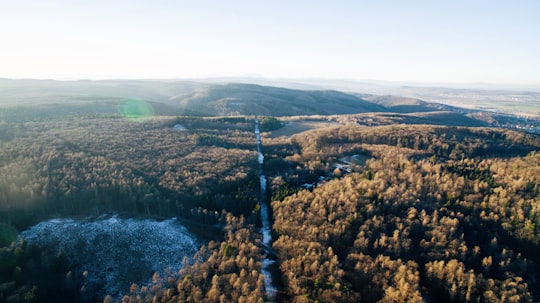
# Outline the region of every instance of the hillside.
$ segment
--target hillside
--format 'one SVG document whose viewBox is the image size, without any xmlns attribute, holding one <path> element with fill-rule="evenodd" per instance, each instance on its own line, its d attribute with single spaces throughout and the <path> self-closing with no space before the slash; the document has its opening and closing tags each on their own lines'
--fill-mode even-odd
<svg viewBox="0 0 540 303">
<path fill-rule="evenodd" d="M 0 79 L 0 104 L 3 108 L 0 118 L 7 122 L 52 119 L 68 116 L 80 116 L 102 114 L 125 115 L 126 102 L 130 110 L 144 110 L 144 113 L 128 113 L 140 114 L 146 118 L 157 116 L 229 116 L 234 115 L 289 116 L 367 115 L 354 120 L 362 125 L 381 125 L 397 123 L 414 124 L 427 124 L 461 126 L 498 126 L 513 128 L 533 129 L 535 121 L 517 119 L 513 116 L 462 108 L 405 97 L 389 95 L 351 94 L 333 90 L 307 90 L 240 83 L 213 83 L 172 80 L 111 80 L 89 81 L 22 80 Z"/>
<path fill-rule="evenodd" d="M 362 95 L 363 99 L 384 106 L 389 111 L 400 113 L 430 112 L 437 111 L 452 111 L 461 112 L 470 111 L 465 109 L 438 103 L 428 102 L 418 99 L 398 96 L 388 95 L 379 96 L 375 95 Z"/>
<path fill-rule="evenodd" d="M 169 102 L 178 103 L 185 112 L 204 115 L 253 114 L 272 116 L 310 115 L 349 114 L 354 113 L 387 111 L 384 107 L 364 100 L 356 96 L 336 91 L 306 91 L 248 84 L 213 84 L 196 90 L 192 92 L 171 98 Z"/>
<path fill-rule="evenodd" d="M 39 80 L 23 79 L 19 80 L 11 79 L 0 79 L 0 105 L 16 105 L 68 103 L 85 104 L 100 102 L 117 102 L 123 99 L 139 99 L 148 101 L 165 103 L 172 96 L 192 91 L 201 84 L 188 81 L 173 81 L 161 80 L 157 81 L 149 80 L 101 80 L 97 81 L 85 80 L 73 81 Z"/>
<path fill-rule="evenodd" d="M 50 218 L 74 218 L 103 219 L 115 214 L 125 220 L 179 218 L 193 232 L 209 240 L 195 255 L 182 255 L 181 270 L 156 272 L 151 278 L 139 263 L 135 268 L 142 279 L 122 272 L 116 262 L 100 261 L 98 270 L 84 270 L 83 260 L 96 260 L 94 253 L 80 249 L 94 247 L 91 237 L 83 233 L 61 251 L 55 239 L 33 236 L 50 244 L 50 250 L 45 245 L 22 241 L 1 248 L 0 284 L 5 298 L 56 298 L 53 294 L 65 294 L 56 302 L 153 302 L 263 302 L 271 299 L 266 285 L 268 262 L 272 263 L 272 278 L 277 289 L 276 302 L 406 302 L 464 302 L 505 302 L 495 298 L 512 297 L 519 302 L 538 302 L 539 200 L 539 136 L 501 128 L 463 127 L 457 125 L 484 125 L 471 115 L 452 111 L 391 112 L 387 109 L 405 103 L 428 106 L 416 100 L 387 102 L 385 112 L 274 118 L 260 118 L 261 135 L 254 135 L 254 117 L 171 117 L 190 94 L 180 93 L 170 98 L 164 92 L 158 101 L 137 101 L 71 102 L 3 107 L 0 117 L 0 243 L 11 243 L 17 232 Z M 196 97 L 225 95 L 243 100 L 245 108 L 271 106 L 282 111 L 291 110 L 283 103 L 290 95 L 301 99 L 286 104 L 318 104 L 317 110 L 345 110 L 349 101 L 369 106 L 370 102 L 339 92 L 300 91 L 240 84 L 220 85 L 199 84 Z M 260 230 L 264 203 L 271 212 L 273 244 L 265 246 Z M 141 120 L 133 119 L 136 108 L 145 110 L 152 106 L 155 117 L 163 110 L 167 116 Z M 217 108 L 208 97 L 206 102 L 193 100 L 185 106 L 207 110 Z M 119 289 L 109 291 L 103 274 L 117 277 Z M 125 253 L 132 240 L 114 237 Z M 135 237 L 157 243 L 155 236 L 141 232 Z M 281 135 L 270 133 L 284 122 Z M 125 108 L 124 116 L 106 113 Z M 258 144 L 265 163 L 258 159 Z M 102 114 L 89 115 L 99 107 Z M 254 96 L 267 98 L 258 103 Z M 384 108 L 374 103 L 372 110 Z"/>
<path fill-rule="evenodd" d="M 314 130 L 295 135 L 290 140 L 263 138 L 265 154 L 265 171 L 268 188 L 272 189 L 273 249 L 279 286 L 277 302 L 538 302 L 539 193 L 539 154 L 540 138 L 534 135 L 501 129 L 415 125 L 367 126 L 349 125 Z M 144 286 L 145 292 L 132 291 L 127 298 L 111 299 L 107 302 L 135 301 L 139 298 L 164 302 L 261 302 L 267 301 L 262 276 L 261 240 L 253 226 L 231 219 L 226 238 L 220 243 L 211 243 L 201 251 L 205 257 L 181 269 L 179 276 L 153 282 Z M 347 164 L 345 159 L 367 159 Z M 316 182 L 310 187 L 304 186 L 307 182 Z"/>
<path fill-rule="evenodd" d="M 351 174 L 335 169 L 334 174 L 339 177 L 310 190 L 302 190 L 272 202 L 276 240 L 273 246 L 278 255 L 278 262 L 284 281 L 285 302 L 538 302 L 538 168 L 538 137 L 500 129 L 420 126 L 402 126 L 366 127 L 350 126 L 309 132 L 293 137 L 293 141 L 301 146 L 301 151 L 290 159 L 303 159 L 315 167 L 324 167 L 321 163 L 331 163 L 345 154 L 364 153 L 373 156 L 362 166 L 351 165 Z"/>
<path fill-rule="evenodd" d="M 54 116 L 73 114 L 115 113 L 119 104 L 127 99 L 141 100 L 149 103 L 154 109 L 156 115 L 198 115 L 203 116 L 252 114 L 272 116 L 346 114 L 388 111 L 385 107 L 362 99 L 357 96 L 330 90 L 312 91 L 247 84 L 227 84 L 201 83 L 188 81 L 144 80 L 59 81 L 53 80 L 24 80 L 0 79 L 0 105 L 19 108 L 24 107 L 28 111 L 27 116 L 36 116 L 40 113 L 50 118 L 49 112 Z"/>
<path fill-rule="evenodd" d="M 458 126 L 464 126 L 477 127 L 490 125 L 487 122 L 480 120 L 475 117 L 471 117 L 460 113 L 449 111 L 431 111 L 429 112 L 397 113 L 396 112 L 384 113 L 372 113 L 355 115 L 355 120 L 358 124 L 371 126 L 380 125 L 403 124 L 428 124 L 435 125 Z"/>
</svg>

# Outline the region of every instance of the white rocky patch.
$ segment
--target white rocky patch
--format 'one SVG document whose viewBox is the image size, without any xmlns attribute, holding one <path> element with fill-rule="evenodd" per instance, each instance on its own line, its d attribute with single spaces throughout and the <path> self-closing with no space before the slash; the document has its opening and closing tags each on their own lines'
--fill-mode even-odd
<svg viewBox="0 0 540 303">
<path fill-rule="evenodd" d="M 154 272 L 163 274 L 167 272 L 177 273 L 181 266 L 184 257 L 192 257 L 202 243 L 182 225 L 175 219 L 163 221 L 127 219 L 122 219 L 114 217 L 89 220 L 56 219 L 40 223 L 21 233 L 20 237 L 25 239 L 30 243 L 36 243 L 52 254 L 62 250 L 77 272 L 88 271 L 86 290 L 103 294 L 120 295 L 126 293 L 133 282 L 140 285 L 148 283 Z"/>
</svg>

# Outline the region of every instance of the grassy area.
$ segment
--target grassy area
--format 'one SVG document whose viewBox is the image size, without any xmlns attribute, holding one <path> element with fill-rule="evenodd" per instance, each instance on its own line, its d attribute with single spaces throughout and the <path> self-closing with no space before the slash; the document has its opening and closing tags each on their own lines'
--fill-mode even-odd
<svg viewBox="0 0 540 303">
<path fill-rule="evenodd" d="M 291 136 L 298 133 L 318 128 L 323 128 L 331 126 L 335 126 L 339 124 L 334 122 L 316 121 L 295 121 L 293 122 L 287 122 L 285 126 L 280 129 L 272 132 L 272 137 Z"/>
<path fill-rule="evenodd" d="M 469 102 L 459 101 L 451 101 L 446 103 L 459 107 L 475 109 L 487 110 L 494 111 L 492 110 L 500 111 L 505 113 L 521 115 L 527 115 L 540 116 L 540 102 L 535 100 L 529 100 L 518 102 L 507 101 L 489 100 L 474 100 Z"/>
</svg>

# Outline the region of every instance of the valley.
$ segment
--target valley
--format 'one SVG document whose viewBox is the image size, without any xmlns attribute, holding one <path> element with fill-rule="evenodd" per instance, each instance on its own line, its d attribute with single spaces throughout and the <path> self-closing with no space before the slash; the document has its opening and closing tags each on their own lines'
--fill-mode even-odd
<svg viewBox="0 0 540 303">
<path fill-rule="evenodd" d="M 540 138 L 534 109 L 529 117 L 395 96 L 350 93 L 331 90 L 305 90 L 249 84 L 176 81 L 71 81 L 0 80 L 0 272 L 0 301 L 71 302 L 414 302 L 507 302 L 537 302 L 540 297 L 538 272 L 540 236 Z"/>
</svg>

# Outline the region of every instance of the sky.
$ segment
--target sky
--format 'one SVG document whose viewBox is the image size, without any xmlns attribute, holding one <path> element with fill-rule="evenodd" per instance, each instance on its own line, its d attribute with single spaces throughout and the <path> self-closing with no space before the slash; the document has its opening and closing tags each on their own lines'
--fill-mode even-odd
<svg viewBox="0 0 540 303">
<path fill-rule="evenodd" d="M 492 83 L 523 85 L 540 85 L 540 1 L 459 0 L 449 1 L 382 0 L 378 1 L 258 0 L 241 1 L 181 0 L 0 0 L 0 77 L 9 78 L 98 79 L 125 78 L 188 78 L 250 76 L 273 78 L 313 78 L 451 83 Z"/>
</svg>

